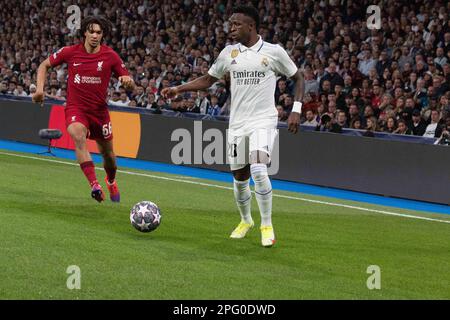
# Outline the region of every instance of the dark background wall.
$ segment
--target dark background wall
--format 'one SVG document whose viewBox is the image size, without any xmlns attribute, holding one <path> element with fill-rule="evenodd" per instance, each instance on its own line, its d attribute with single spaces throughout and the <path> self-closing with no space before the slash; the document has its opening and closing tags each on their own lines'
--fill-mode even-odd
<svg viewBox="0 0 450 320">
<path fill-rule="evenodd" d="M 37 104 L 33 104 L 28 102 L 0 101 L 0 139 L 11 140 L 23 142 L 27 142 L 37 144 L 46 144 L 47 142 L 40 139 L 38 135 L 39 130 L 43 128 L 47 128 L 51 109 L 47 106 L 41 107 Z"/>
<path fill-rule="evenodd" d="M 301 132 L 296 135 L 291 134 L 284 129 L 280 129 L 279 143 L 280 147 L 280 162 L 279 171 L 273 178 L 382 195 L 446 204 L 450 204 L 450 189 L 448 185 L 450 178 L 450 151 L 448 147 L 343 135 L 319 132 Z M 138 154 L 139 159 L 170 163 L 172 150 L 179 142 L 170 140 L 174 130 L 182 128 L 188 130 L 193 138 L 195 122 L 191 119 L 146 114 L 141 116 L 141 141 Z M 34 104 L 23 102 L 0 101 L 0 139 L 46 144 L 36 136 L 40 128 L 47 128 L 50 107 L 41 108 Z M 196 126 L 202 125 L 202 133 L 211 128 L 218 128 L 225 138 L 226 123 L 204 120 Z M 230 171 L 228 165 L 220 164 L 207 165 L 200 164 L 192 166 L 226 171 Z M 222 153 L 226 156 L 225 146 Z M 203 147 L 211 143 L 204 142 Z M 194 156 L 192 151 L 192 161 Z"/>
</svg>

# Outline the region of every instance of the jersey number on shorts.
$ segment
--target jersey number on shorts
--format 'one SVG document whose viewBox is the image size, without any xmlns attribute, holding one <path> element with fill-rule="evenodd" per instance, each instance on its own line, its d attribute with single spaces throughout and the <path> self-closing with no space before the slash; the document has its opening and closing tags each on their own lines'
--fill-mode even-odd
<svg viewBox="0 0 450 320">
<path fill-rule="evenodd" d="M 110 121 L 108 124 L 104 124 L 102 128 L 102 132 L 104 137 L 109 137 L 112 133 L 112 126 Z"/>
<path fill-rule="evenodd" d="M 230 157 L 233 158 L 237 157 L 237 144 L 230 144 Z"/>
</svg>

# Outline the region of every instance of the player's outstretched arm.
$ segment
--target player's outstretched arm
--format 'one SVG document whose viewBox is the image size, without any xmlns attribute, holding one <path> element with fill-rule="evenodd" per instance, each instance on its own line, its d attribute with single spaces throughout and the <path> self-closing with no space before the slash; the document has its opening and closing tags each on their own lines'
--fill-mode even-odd
<svg viewBox="0 0 450 320">
<path fill-rule="evenodd" d="M 300 118 L 303 96 L 304 98 L 304 92 L 305 86 L 304 79 L 302 71 L 298 70 L 292 78 L 296 81 L 295 88 L 295 99 L 294 106 L 288 119 L 288 130 L 294 134 L 298 132 L 298 128 L 300 123 Z"/>
<path fill-rule="evenodd" d="M 218 79 L 208 74 L 200 77 L 192 81 L 182 85 L 174 87 L 164 88 L 160 93 L 166 98 L 174 98 L 179 94 L 184 92 L 193 91 L 203 90 L 208 88 L 218 80 Z"/>
<path fill-rule="evenodd" d="M 42 107 L 44 100 L 44 88 L 45 82 L 47 75 L 47 71 L 51 66 L 49 59 L 48 57 L 47 59 L 42 62 L 39 67 L 37 73 L 37 78 L 36 91 L 33 95 L 32 97 L 32 101 L 36 103 L 40 103 Z"/>
</svg>

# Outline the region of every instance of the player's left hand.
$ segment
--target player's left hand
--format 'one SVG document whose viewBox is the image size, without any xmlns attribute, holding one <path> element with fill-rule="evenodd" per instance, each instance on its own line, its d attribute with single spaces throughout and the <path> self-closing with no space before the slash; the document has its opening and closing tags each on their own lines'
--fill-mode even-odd
<svg viewBox="0 0 450 320">
<path fill-rule="evenodd" d="M 298 132 L 298 130 L 300 122 L 300 113 L 296 112 L 291 112 L 291 114 L 290 114 L 287 122 L 288 126 L 288 131 L 294 133 L 294 134 Z"/>
<path fill-rule="evenodd" d="M 134 82 L 130 76 L 120 76 L 119 79 L 121 83 L 124 87 L 126 90 L 130 91 L 134 89 Z"/>
</svg>

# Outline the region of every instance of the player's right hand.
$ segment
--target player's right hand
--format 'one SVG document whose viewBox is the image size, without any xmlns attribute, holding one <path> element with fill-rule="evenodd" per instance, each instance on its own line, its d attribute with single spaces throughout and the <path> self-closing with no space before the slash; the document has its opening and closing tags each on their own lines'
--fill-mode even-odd
<svg viewBox="0 0 450 320">
<path fill-rule="evenodd" d="M 288 123 L 288 131 L 295 134 L 299 131 L 298 130 L 300 122 L 300 113 L 296 112 L 291 112 L 288 118 L 287 125 Z"/>
<path fill-rule="evenodd" d="M 168 99 L 175 98 L 179 93 L 177 87 L 172 87 L 168 88 L 164 88 L 161 92 L 162 96 L 165 98 L 170 98 Z"/>
<path fill-rule="evenodd" d="M 44 100 L 44 92 L 42 91 L 37 91 L 33 94 L 32 99 L 33 102 L 41 104 L 42 107 Z"/>
</svg>

